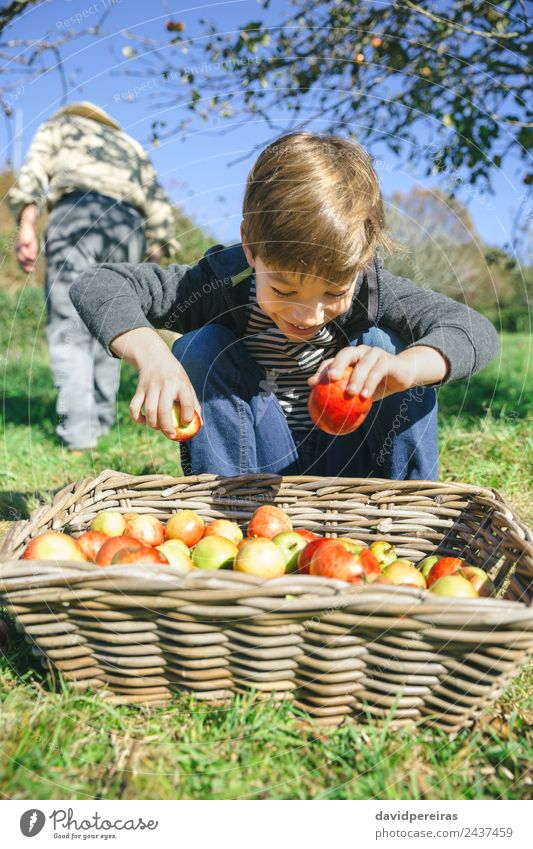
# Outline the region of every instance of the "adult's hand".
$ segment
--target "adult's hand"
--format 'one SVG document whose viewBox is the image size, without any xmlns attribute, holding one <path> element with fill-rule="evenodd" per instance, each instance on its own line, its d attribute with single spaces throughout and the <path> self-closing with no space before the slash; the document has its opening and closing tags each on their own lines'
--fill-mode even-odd
<svg viewBox="0 0 533 849">
<path fill-rule="evenodd" d="M 33 224 L 26 222 L 21 222 L 16 245 L 16 255 L 19 265 L 23 271 L 30 273 L 35 271 L 38 254 L 38 241 L 35 228 Z"/>
</svg>

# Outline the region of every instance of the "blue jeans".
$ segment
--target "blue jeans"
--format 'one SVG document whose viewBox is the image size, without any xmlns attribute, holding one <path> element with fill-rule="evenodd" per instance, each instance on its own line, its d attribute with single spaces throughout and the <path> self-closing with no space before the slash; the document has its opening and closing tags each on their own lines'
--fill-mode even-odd
<svg viewBox="0 0 533 849">
<path fill-rule="evenodd" d="M 218 324 L 211 324 L 184 335 L 173 344 L 172 352 L 183 366 L 194 387 L 202 409 L 203 427 L 193 439 L 181 445 L 181 461 L 185 474 L 211 473 L 227 476 L 266 472 L 290 475 L 310 475 L 434 480 L 438 478 L 437 409 L 435 389 L 416 387 L 404 393 L 397 393 L 375 403 L 363 424 L 352 435 L 332 436 L 313 426 L 306 432 L 292 432 L 277 398 L 268 387 L 263 369 L 250 357 L 244 344 L 230 329 Z M 397 334 L 386 328 L 373 327 L 356 333 L 350 341 L 352 345 L 363 344 L 379 347 L 391 353 L 398 353 L 406 346 Z"/>
</svg>

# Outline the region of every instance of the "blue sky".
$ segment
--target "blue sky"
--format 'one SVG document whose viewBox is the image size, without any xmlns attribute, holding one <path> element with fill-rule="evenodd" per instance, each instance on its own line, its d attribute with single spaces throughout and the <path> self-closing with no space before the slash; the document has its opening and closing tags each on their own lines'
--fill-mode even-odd
<svg viewBox="0 0 533 849">
<path fill-rule="evenodd" d="M 199 32 L 198 19 L 204 17 L 216 22 L 222 31 L 231 31 L 251 19 L 262 19 L 275 24 L 290 8 L 284 0 L 274 0 L 266 13 L 255 0 L 225 0 L 219 3 L 176 2 L 171 0 L 50 0 L 30 9 L 4 33 L 8 39 L 40 39 L 46 31 L 59 35 L 67 29 L 78 31 L 94 25 L 107 8 L 113 7 L 104 25 L 109 37 L 97 40 L 89 36 L 73 42 L 64 49 L 65 68 L 68 77 L 75 73 L 76 79 L 69 92 L 68 101 L 91 100 L 113 115 L 130 134 L 146 145 L 163 184 L 174 202 L 185 210 L 197 224 L 212 233 L 217 241 L 228 242 L 237 240 L 244 183 L 254 157 L 253 148 L 271 140 L 272 132 L 263 121 L 253 116 L 225 125 L 225 129 L 199 124 L 185 136 L 164 141 L 157 149 L 147 145 L 153 119 L 166 120 L 169 126 L 176 125 L 184 114 L 185 106 L 178 104 L 164 111 L 156 108 L 158 88 L 145 87 L 143 93 L 151 98 L 148 103 L 128 92 L 144 81 L 120 75 L 130 66 L 121 49 L 132 44 L 122 33 L 127 30 L 157 39 L 166 39 L 165 22 L 170 18 L 184 21 L 188 37 Z M 524 193 L 518 163 L 509 162 L 494 176 L 494 194 L 488 195 L 480 189 L 465 186 L 457 196 L 466 204 L 483 239 L 489 244 L 502 245 L 508 241 L 512 222 Z M 18 150 L 24 156 L 39 124 L 60 107 L 62 91 L 58 74 L 50 73 L 32 83 L 21 82 L 9 105 L 18 111 L 22 126 L 22 138 Z M 444 188 L 444 184 L 406 167 L 387 150 L 375 148 L 372 152 L 378 161 L 377 166 L 385 197 L 396 191 L 407 192 L 411 187 Z M 5 162 L 8 153 L 3 126 L 0 159 Z M 290 121 L 289 114 L 277 116 L 279 124 Z M 237 164 L 229 165 L 235 159 L 244 159 Z"/>
</svg>

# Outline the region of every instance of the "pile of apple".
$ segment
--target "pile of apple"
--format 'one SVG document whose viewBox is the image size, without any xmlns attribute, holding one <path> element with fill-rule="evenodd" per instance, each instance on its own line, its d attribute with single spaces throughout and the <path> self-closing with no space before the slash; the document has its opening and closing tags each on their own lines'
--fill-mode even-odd
<svg viewBox="0 0 533 849">
<path fill-rule="evenodd" d="M 356 583 L 406 585 L 429 590 L 437 595 L 456 597 L 492 596 L 494 587 L 484 571 L 458 558 L 433 555 L 418 563 L 398 557 L 393 545 L 378 539 L 369 546 L 355 539 L 321 536 L 308 530 L 293 528 L 291 519 L 285 511 L 273 505 L 263 505 L 255 511 L 248 524 L 246 538 L 237 523 L 227 519 L 217 519 L 206 524 L 198 513 L 185 509 L 173 514 L 165 524 L 151 514 L 125 513 L 102 511 L 93 519 L 90 529 L 76 538 L 65 533 L 51 531 L 40 534 L 28 543 L 20 559 L 92 561 L 100 566 L 137 563 L 168 564 L 187 570 L 195 568 L 213 570 L 228 568 L 266 579 L 296 572 Z"/>
</svg>

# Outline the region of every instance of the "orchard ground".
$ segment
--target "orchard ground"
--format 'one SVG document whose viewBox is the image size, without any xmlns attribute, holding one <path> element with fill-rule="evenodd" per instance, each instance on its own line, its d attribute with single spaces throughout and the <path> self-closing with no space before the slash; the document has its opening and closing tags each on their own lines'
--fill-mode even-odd
<svg viewBox="0 0 533 849">
<path fill-rule="evenodd" d="M 533 672 L 525 669 L 474 731 L 461 731 L 454 739 L 428 729 L 391 731 L 352 723 L 330 732 L 308 723 L 290 706 L 240 699 L 225 708 L 210 709 L 190 698 L 176 698 L 169 707 L 154 709 L 106 706 L 99 696 L 50 691 L 34 667 L 23 639 L 16 637 L 0 661 L 0 788 L 4 799 L 134 798 L 432 799 L 494 798 L 523 799 L 531 796 L 533 788 Z M 111 468 L 134 474 L 180 474 L 177 446 L 155 431 L 133 424 L 127 408 L 136 384 L 133 369 L 123 365 L 117 425 L 95 451 L 74 456 L 61 448 L 56 437 L 55 393 L 50 374 L 44 334 L 45 308 L 41 286 L 12 282 L 0 287 L 3 414 L 3 447 L 0 465 L 0 535 L 66 483 Z M 498 488 L 527 523 L 533 523 L 532 482 L 526 459 L 532 455 L 533 380 L 531 366 L 531 339 L 525 334 L 501 334 L 502 357 L 474 379 L 445 387 L 439 391 L 441 478 Z"/>
</svg>

